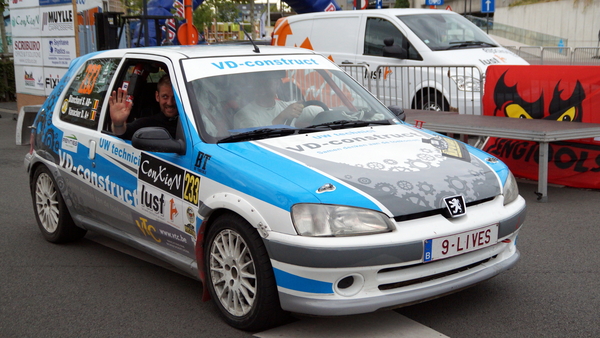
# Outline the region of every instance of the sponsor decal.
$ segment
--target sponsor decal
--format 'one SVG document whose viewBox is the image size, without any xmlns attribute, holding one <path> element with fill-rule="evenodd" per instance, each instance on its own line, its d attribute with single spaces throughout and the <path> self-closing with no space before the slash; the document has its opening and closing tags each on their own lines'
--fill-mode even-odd
<svg viewBox="0 0 600 338">
<path fill-rule="evenodd" d="M 80 164 L 80 165 L 75 164 L 72 155 L 59 149 L 59 166 L 82 180 L 102 191 L 111 195 L 118 200 L 135 207 L 136 203 L 137 190 L 131 190 L 112 181 L 110 175 L 101 175 L 91 169 L 87 168 Z"/>
<path fill-rule="evenodd" d="M 155 214 L 163 216 L 164 215 L 165 197 L 164 193 L 156 191 L 157 190 L 153 188 L 141 183 L 140 198 L 139 202 L 143 210 L 148 211 Z"/>
<path fill-rule="evenodd" d="M 227 69 L 232 69 L 240 67 L 267 67 L 272 66 L 295 65 L 319 65 L 318 61 L 312 58 L 311 59 L 301 58 L 291 58 L 287 59 L 283 58 L 278 59 L 264 60 L 255 60 L 257 61 L 250 60 L 242 62 L 228 61 L 216 62 L 210 63 L 215 67 L 221 70 Z"/>
<path fill-rule="evenodd" d="M 138 172 L 138 178 L 142 181 L 150 184 L 159 189 L 178 197 L 182 197 L 183 187 L 183 182 L 185 174 L 184 170 L 145 153 L 142 152 L 140 166 Z"/>
<path fill-rule="evenodd" d="M 162 240 L 161 239 L 156 237 L 156 233 L 157 231 L 155 227 L 154 226 L 147 223 L 148 220 L 142 217 L 140 217 L 140 219 L 135 221 L 138 228 L 142 233 L 143 235 L 147 237 L 151 237 L 154 241 L 158 243 L 162 242 Z"/>
<path fill-rule="evenodd" d="M 427 139 L 422 139 L 423 143 L 428 143 L 441 151 L 443 156 L 449 157 L 469 162 L 471 161 L 470 154 L 463 143 L 461 143 L 453 139 L 447 138 L 437 137 Z"/>
<path fill-rule="evenodd" d="M 319 139 L 319 142 L 304 143 L 286 147 L 286 149 L 298 152 L 303 152 L 315 150 L 319 154 L 324 154 L 329 152 L 375 145 L 381 143 L 372 141 L 384 141 L 400 139 L 408 139 L 420 136 L 419 134 L 411 132 L 394 134 L 374 134 L 376 130 L 363 130 L 361 131 L 353 131 L 313 136 L 314 139 Z M 363 134 L 359 136 L 355 136 L 358 134 Z"/>
<path fill-rule="evenodd" d="M 137 154 L 128 150 L 128 149 L 121 144 L 117 143 L 116 144 L 109 140 L 102 137 L 99 141 L 99 147 L 109 153 L 113 156 L 117 158 L 125 161 L 135 166 L 139 166 L 141 157 Z"/>
<path fill-rule="evenodd" d="M 195 214 L 194 210 L 190 207 L 189 206 L 186 210 L 186 216 L 189 223 L 194 223 L 195 219 Z"/>
<path fill-rule="evenodd" d="M 169 217 L 170 221 L 174 221 L 174 218 L 178 216 L 179 214 L 177 207 L 176 209 L 176 204 L 174 199 L 172 197 L 169 202 L 170 202 L 170 212 Z"/>
<path fill-rule="evenodd" d="M 192 255 L 194 251 L 193 250 L 194 244 L 187 234 L 183 232 L 177 233 L 173 232 L 171 228 L 159 222 L 152 224 L 153 222 L 142 216 L 140 216 L 135 221 L 137 227 L 144 236 L 165 247 L 178 250 L 187 253 L 188 255 Z"/>
<path fill-rule="evenodd" d="M 210 160 L 212 156 L 204 153 L 202 152 L 198 152 L 196 160 L 194 167 L 195 170 L 200 172 L 205 174 L 206 170 L 206 165 L 209 160 Z"/>
<path fill-rule="evenodd" d="M 501 64 L 505 61 L 503 60 L 498 59 L 494 57 L 493 58 L 487 59 L 479 59 L 479 61 L 484 65 L 488 65 Z"/>
<path fill-rule="evenodd" d="M 194 174 L 186 171 L 184 181 L 184 193 L 183 198 L 184 200 L 197 206 L 199 202 L 200 177 L 200 176 Z"/>
<path fill-rule="evenodd" d="M 185 224 L 185 232 L 192 236 L 192 238 L 196 239 L 196 235 L 195 230 L 193 224 Z"/>
<path fill-rule="evenodd" d="M 63 136 L 61 144 L 61 148 L 68 151 L 77 152 L 78 143 L 78 139 L 75 135 L 71 135 L 69 136 Z"/>
<path fill-rule="evenodd" d="M 61 107 L 61 113 L 64 114 L 67 112 L 69 102 L 68 99 L 65 99 L 63 102 L 62 106 Z"/>
</svg>

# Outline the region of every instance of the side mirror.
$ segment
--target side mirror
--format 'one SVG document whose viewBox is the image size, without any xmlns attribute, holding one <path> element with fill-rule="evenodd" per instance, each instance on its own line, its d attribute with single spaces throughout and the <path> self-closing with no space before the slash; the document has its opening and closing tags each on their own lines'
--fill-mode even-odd
<svg viewBox="0 0 600 338">
<path fill-rule="evenodd" d="M 131 140 L 133 147 L 142 150 L 153 152 L 176 153 L 180 155 L 185 155 L 185 145 L 183 141 L 173 139 L 167 130 L 161 127 L 145 127 L 147 128 L 142 128 L 135 132 Z"/>
<path fill-rule="evenodd" d="M 399 120 L 404 121 L 406 120 L 406 116 L 404 111 L 402 107 L 395 105 L 390 105 L 392 106 L 388 106 L 388 108 Z"/>
</svg>

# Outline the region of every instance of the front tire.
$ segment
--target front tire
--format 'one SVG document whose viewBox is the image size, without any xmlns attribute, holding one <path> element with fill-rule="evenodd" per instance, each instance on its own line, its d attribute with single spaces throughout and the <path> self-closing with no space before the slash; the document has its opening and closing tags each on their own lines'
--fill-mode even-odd
<svg viewBox="0 0 600 338">
<path fill-rule="evenodd" d="M 227 323 L 238 329 L 250 331 L 257 331 L 266 329 L 277 325 L 286 317 L 280 306 L 273 270 L 263 242 L 256 230 L 241 217 L 234 214 L 226 214 L 219 217 L 209 229 L 205 249 L 205 266 L 207 270 L 207 278 L 206 283 L 212 298 Z"/>
<path fill-rule="evenodd" d="M 77 240 L 85 236 L 86 230 L 76 226 L 68 210 L 54 178 L 46 166 L 39 166 L 34 173 L 31 188 L 32 198 L 35 216 L 39 227 L 42 234 L 47 241 L 55 243 L 63 243 Z"/>
<path fill-rule="evenodd" d="M 417 98 L 416 109 L 426 110 L 441 111 L 449 111 L 449 105 L 444 98 L 439 92 L 435 91 L 430 91 L 423 93 L 421 98 Z"/>
</svg>

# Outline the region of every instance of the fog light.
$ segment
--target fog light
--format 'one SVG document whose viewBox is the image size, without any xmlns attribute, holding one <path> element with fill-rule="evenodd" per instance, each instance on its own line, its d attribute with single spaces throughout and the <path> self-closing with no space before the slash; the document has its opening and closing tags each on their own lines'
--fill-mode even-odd
<svg viewBox="0 0 600 338">
<path fill-rule="evenodd" d="M 348 297 L 353 296 L 360 292 L 364 285 L 364 277 L 359 274 L 353 274 L 342 277 L 335 284 L 334 291 L 338 294 L 342 296 Z"/>
</svg>

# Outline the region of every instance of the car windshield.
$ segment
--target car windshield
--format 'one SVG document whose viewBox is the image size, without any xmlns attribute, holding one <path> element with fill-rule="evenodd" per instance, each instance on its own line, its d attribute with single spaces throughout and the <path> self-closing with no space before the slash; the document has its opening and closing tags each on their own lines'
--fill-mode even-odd
<svg viewBox="0 0 600 338">
<path fill-rule="evenodd" d="M 216 71 L 201 72 L 197 69 L 206 69 L 206 59 L 186 60 L 184 67 L 188 81 L 187 88 L 202 140 L 210 143 L 246 141 L 333 129 L 352 128 L 373 124 L 387 124 L 394 123 L 396 118 L 390 111 L 355 81 L 324 58 L 310 55 L 300 66 L 292 62 L 295 58 L 276 59 L 272 66 L 261 66 L 269 63 L 268 57 L 236 59 L 232 61 L 214 60 L 207 65 L 209 69 L 216 67 Z M 248 65 L 254 65 L 252 71 L 248 71 Z"/>
<path fill-rule="evenodd" d="M 449 50 L 463 48 L 499 47 L 494 41 L 493 41 L 479 28 L 463 16 L 457 15 L 440 13 L 440 14 L 402 15 L 397 17 L 403 22 L 433 51 Z"/>
</svg>

